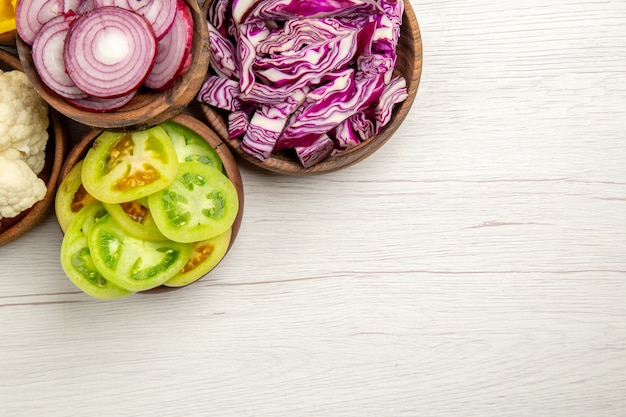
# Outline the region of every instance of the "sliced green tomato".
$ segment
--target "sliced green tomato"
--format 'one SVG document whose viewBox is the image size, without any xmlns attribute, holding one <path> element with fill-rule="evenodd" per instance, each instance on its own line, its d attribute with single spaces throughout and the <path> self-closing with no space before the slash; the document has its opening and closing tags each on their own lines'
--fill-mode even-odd
<svg viewBox="0 0 626 417">
<path fill-rule="evenodd" d="M 232 226 L 236 217 L 239 205 L 237 192 L 231 181 L 217 169 L 198 162 L 179 163 L 179 169 L 176 178 L 172 184 L 166 188 L 149 196 L 149 206 L 155 222 L 162 233 L 168 238 L 174 241 L 190 243 L 210 239 L 223 233 Z"/>
<path fill-rule="evenodd" d="M 165 130 L 157 126 L 146 130 L 131 133 L 117 132 L 104 132 L 99 135 L 85 157 L 82 172 L 82 182 L 87 192 L 100 201 L 108 203 L 118 203 L 132 201 L 148 195 L 168 186 L 175 178 L 178 167 L 178 161 L 175 149 L 171 140 Z"/>
<path fill-rule="evenodd" d="M 57 220 L 63 232 L 66 231 L 71 221 L 81 209 L 92 203 L 98 201 L 88 193 L 82 185 L 81 176 L 81 172 L 83 161 L 81 160 L 69 172 L 58 187 L 55 198 L 55 212 Z"/>
<path fill-rule="evenodd" d="M 117 224 L 111 215 L 107 214 L 94 224 L 88 235 L 88 242 L 94 264 L 104 277 L 117 285 L 130 291 L 142 291 L 151 289 L 161 285 L 180 271 L 189 259 L 192 251 L 192 245 L 168 241 L 160 242 L 146 241 L 132 237 Z"/>
<path fill-rule="evenodd" d="M 117 204 L 103 203 L 105 208 L 118 224 L 123 229 L 130 235 L 138 239 L 156 241 L 163 241 L 167 239 L 160 231 L 156 225 L 149 209 L 147 198 Z"/>
<path fill-rule="evenodd" d="M 95 265 L 92 258 L 87 236 L 96 221 L 107 214 L 101 203 L 97 202 L 86 207 L 77 214 L 69 224 L 62 241 L 60 253 L 61 265 L 66 274 L 73 284 L 91 297 L 108 300 L 121 298 L 131 295 L 132 292 L 122 288 L 104 278 Z"/>
<path fill-rule="evenodd" d="M 223 167 L 221 159 L 215 149 L 204 140 L 201 136 L 191 129 L 187 127 L 172 121 L 167 121 L 160 125 L 167 133 L 170 137 L 175 147 L 179 162 L 200 162 L 212 166 L 222 172 Z"/>
<path fill-rule="evenodd" d="M 208 273 L 222 260 L 226 253 L 230 243 L 233 228 L 229 228 L 227 231 L 211 239 L 193 243 L 193 251 L 189 260 L 178 274 L 166 281 L 164 285 L 170 287 L 181 287 L 193 283 Z"/>
</svg>

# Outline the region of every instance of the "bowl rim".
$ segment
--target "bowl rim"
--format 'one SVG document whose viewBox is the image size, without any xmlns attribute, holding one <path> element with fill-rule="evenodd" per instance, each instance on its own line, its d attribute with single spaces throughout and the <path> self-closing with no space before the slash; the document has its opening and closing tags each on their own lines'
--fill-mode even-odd
<svg viewBox="0 0 626 417">
<path fill-rule="evenodd" d="M 48 106 L 49 114 L 49 137 L 46 149 L 46 165 L 49 169 L 44 168 L 44 172 L 49 171 L 49 176 L 45 182 L 47 190 L 43 199 L 18 215 L 11 226 L 3 230 L 0 225 L 0 247 L 16 240 L 40 224 L 52 211 L 56 192 L 65 155 L 69 144 L 66 126 L 60 114 L 53 107 Z M 11 67 L 16 70 L 22 70 L 19 59 L 14 55 L 5 50 L 0 49 L 0 60 L 4 63 L 6 67 Z M 50 167 L 49 157 L 53 156 L 52 166 Z M 50 147 L 53 143 L 54 147 Z"/>
<path fill-rule="evenodd" d="M 239 138 L 230 138 L 228 132 L 228 126 L 224 116 L 228 113 L 199 102 L 201 111 L 209 125 L 231 149 L 236 156 L 248 163 L 274 173 L 296 176 L 303 176 L 328 173 L 349 167 L 365 159 L 374 153 L 390 140 L 406 117 L 411 109 L 416 98 L 421 78 L 423 62 L 423 50 L 420 26 L 413 8 L 409 0 L 404 0 L 404 10 L 400 42 L 407 42 L 411 47 L 413 70 L 406 79 L 408 92 L 408 98 L 393 109 L 393 120 L 386 125 L 379 134 L 346 151 L 340 152 L 327 158 L 308 168 L 303 167 L 296 158 L 282 153 L 270 155 L 266 160 L 262 161 L 247 153 L 241 149 Z M 203 13 L 206 17 L 210 5 L 216 0 L 206 0 L 203 5 Z"/>
<path fill-rule="evenodd" d="M 22 40 L 18 32 L 16 38 L 16 47 L 21 64 L 34 87 L 47 103 L 66 117 L 84 125 L 100 129 L 120 131 L 145 129 L 156 125 L 183 111 L 186 106 L 194 99 L 206 76 L 210 60 L 209 36 L 208 31 L 199 3 L 194 0 L 184 0 L 191 9 L 194 28 L 194 33 L 191 50 L 192 54 L 192 62 L 190 67 L 176 82 L 170 89 L 163 91 L 151 91 L 142 87 L 137 96 L 133 98 L 131 102 L 120 108 L 109 112 L 95 112 L 78 109 L 53 92 L 43 83 L 36 70 L 32 59 L 31 46 Z"/>
</svg>

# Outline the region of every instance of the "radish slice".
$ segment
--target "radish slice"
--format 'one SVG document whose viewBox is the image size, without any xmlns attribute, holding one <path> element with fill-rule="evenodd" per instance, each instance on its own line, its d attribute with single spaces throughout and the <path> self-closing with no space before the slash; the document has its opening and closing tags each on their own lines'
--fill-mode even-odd
<svg viewBox="0 0 626 417">
<path fill-rule="evenodd" d="M 129 8 L 145 18 L 151 25 L 154 31 L 157 40 L 160 40 L 170 29 L 174 21 L 175 16 L 177 13 L 177 0 L 148 0 L 144 6 L 133 10 L 132 7 L 136 7 L 137 3 L 130 1 L 135 4 L 130 4 Z"/>
<path fill-rule="evenodd" d="M 118 109 L 129 103 L 136 94 L 137 90 L 135 90 L 130 93 L 123 96 L 112 98 L 100 98 L 91 96 L 81 99 L 66 99 L 67 102 L 77 108 L 93 112 L 106 112 Z"/>
<path fill-rule="evenodd" d="M 146 87 L 158 90 L 164 90 L 170 87 L 177 79 L 188 67 L 190 62 L 189 58 L 193 39 L 193 19 L 190 9 L 184 1 L 178 0 L 176 17 L 171 28 L 159 42 L 157 53 L 154 65 L 150 73 L 143 83 Z"/>
<path fill-rule="evenodd" d="M 70 26 L 74 18 L 62 15 L 54 18 L 45 24 L 39 32 L 32 45 L 32 56 L 34 65 L 43 83 L 53 91 L 62 97 L 76 99 L 83 98 L 88 95 L 77 87 L 65 71 L 65 66 L 63 58 L 63 53 L 66 37 L 69 31 Z"/>
<path fill-rule="evenodd" d="M 95 97 L 113 97 L 126 95 L 140 86 L 152 68 L 156 53 L 157 43 L 150 25 L 145 19 L 129 10 L 116 7 L 104 6 L 86 12 L 77 19 L 70 29 L 64 51 L 64 59 L 67 72 L 78 88 Z"/>
</svg>

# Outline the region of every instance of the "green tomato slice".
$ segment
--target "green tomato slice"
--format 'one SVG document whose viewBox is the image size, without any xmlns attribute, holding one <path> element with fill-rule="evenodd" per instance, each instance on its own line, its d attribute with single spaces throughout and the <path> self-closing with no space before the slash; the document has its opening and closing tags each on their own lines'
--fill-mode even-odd
<svg viewBox="0 0 626 417">
<path fill-rule="evenodd" d="M 94 263 L 97 268 L 106 279 L 129 291 L 145 291 L 161 285 L 181 270 L 188 260 L 192 251 L 192 245 L 168 241 L 158 242 L 141 240 L 130 236 L 124 229 L 120 227 L 109 213 L 93 225 L 88 236 L 88 242 Z"/>
<path fill-rule="evenodd" d="M 86 191 L 100 201 L 108 203 L 118 203 L 132 201 L 146 196 L 168 186 L 175 178 L 178 167 L 178 160 L 174 146 L 164 129 L 157 126 L 146 130 L 135 132 L 113 132 L 105 131 L 98 136 L 84 158 L 81 178 Z"/>
<path fill-rule="evenodd" d="M 156 241 L 163 241 L 167 239 L 160 231 L 156 225 L 149 208 L 147 198 L 117 204 L 103 203 L 105 208 L 122 229 L 123 228 L 129 235 L 138 239 Z"/>
<path fill-rule="evenodd" d="M 224 257 L 228 249 L 230 242 L 233 228 L 229 228 L 227 231 L 211 239 L 192 243 L 193 251 L 188 261 L 178 274 L 166 281 L 164 285 L 170 287 L 180 287 L 188 285 L 196 281 L 210 272 Z"/>
<path fill-rule="evenodd" d="M 55 212 L 57 220 L 63 232 L 65 233 L 72 219 L 85 207 L 97 201 L 85 189 L 82 184 L 81 177 L 81 173 L 83 162 L 82 160 L 76 164 L 65 177 L 59 186 L 56 193 L 55 200 Z"/>
<path fill-rule="evenodd" d="M 232 226 L 237 215 L 239 204 L 237 192 L 231 181 L 222 173 L 213 167 L 197 162 L 185 162 L 179 164 L 179 169 L 175 180 L 168 187 L 149 196 L 149 206 L 155 222 L 162 233 L 172 241 L 190 243 L 210 239 L 223 233 Z"/>
<path fill-rule="evenodd" d="M 94 298 L 106 300 L 118 299 L 129 296 L 132 292 L 122 288 L 103 277 L 93 261 L 88 243 L 88 234 L 98 219 L 108 214 L 100 202 L 96 202 L 82 209 L 70 222 L 64 235 L 61 246 L 60 257 L 62 268 L 72 283 L 86 294 Z"/>
<path fill-rule="evenodd" d="M 221 172 L 223 168 L 222 162 L 217 152 L 211 145 L 204 140 L 204 138 L 188 127 L 172 121 L 166 121 L 160 125 L 167 133 L 171 139 L 176 150 L 179 162 L 200 162 L 212 166 Z"/>
</svg>

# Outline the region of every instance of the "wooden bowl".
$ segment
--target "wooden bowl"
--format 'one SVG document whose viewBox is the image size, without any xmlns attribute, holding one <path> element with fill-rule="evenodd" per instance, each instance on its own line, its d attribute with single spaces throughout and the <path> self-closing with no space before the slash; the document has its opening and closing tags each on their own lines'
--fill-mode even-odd
<svg viewBox="0 0 626 417">
<path fill-rule="evenodd" d="M 235 155 L 252 164 L 272 172 L 290 175 L 301 176 L 335 171 L 355 164 L 365 159 L 375 152 L 389 140 L 397 130 L 409 112 L 416 96 L 422 72 L 422 41 L 418 21 L 409 0 L 404 0 L 404 14 L 401 29 L 401 35 L 397 49 L 397 60 L 396 71 L 405 77 L 407 84 L 408 98 L 403 102 L 395 107 L 391 120 L 378 135 L 370 138 L 354 148 L 331 156 L 313 166 L 305 169 L 293 154 L 284 152 L 274 153 L 266 160 L 262 161 L 241 150 L 240 139 L 230 139 L 228 133 L 227 113 L 204 104 L 200 105 L 208 124 L 232 150 Z M 207 0 L 204 4 L 203 9 L 205 16 L 212 0 Z"/>
<path fill-rule="evenodd" d="M 53 108 L 49 110 L 50 125 L 48 130 L 49 137 L 46 149 L 46 160 L 44 168 L 39 176 L 45 183 L 47 187 L 47 192 L 42 200 L 13 218 L 5 218 L 0 221 L 0 246 L 10 243 L 40 224 L 51 211 L 53 207 L 56 190 L 68 143 L 66 128 L 62 118 Z M 17 57 L 4 50 L 0 49 L 0 67 L 3 71 L 16 70 L 23 70 Z"/>
<path fill-rule="evenodd" d="M 13 30 L 8 32 L 0 34 L 0 46 L 15 47 L 16 43 L 16 30 Z"/>
<path fill-rule="evenodd" d="M 242 178 L 236 161 L 229 149 L 221 140 L 206 124 L 194 117 L 185 113 L 181 113 L 169 119 L 193 130 L 201 136 L 216 150 L 222 161 L 224 171 L 235 187 L 237 191 L 239 202 L 239 209 L 232 227 L 232 231 L 229 249 L 231 248 L 238 234 L 242 221 L 244 209 L 244 192 Z M 82 160 L 102 130 L 92 129 L 83 135 L 75 145 L 71 149 L 66 158 L 60 173 L 60 183 L 65 177 L 75 164 Z M 178 288 L 162 286 L 145 292 L 151 293 L 156 292 L 169 291 Z"/>
<path fill-rule="evenodd" d="M 17 48 L 19 56 L 25 71 L 38 92 L 50 105 L 69 118 L 85 125 L 99 129 L 120 131 L 131 130 L 142 130 L 158 124 L 181 112 L 195 97 L 206 77 L 209 61 L 208 27 L 197 0 L 185 0 L 192 10 L 194 29 L 194 37 L 192 45 L 192 63 L 187 72 L 169 89 L 163 92 L 147 90 L 142 87 L 136 96 L 126 105 L 116 110 L 104 113 L 81 110 L 71 105 L 61 97 L 54 93 L 43 84 L 34 66 L 30 46 L 17 36 Z"/>
</svg>

